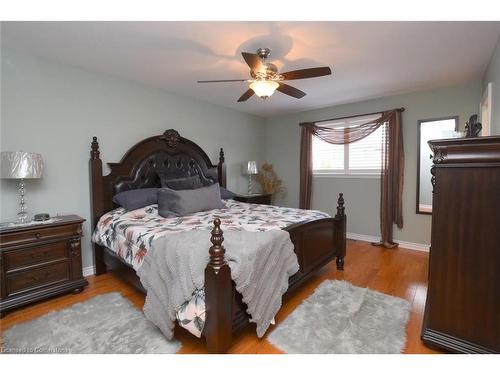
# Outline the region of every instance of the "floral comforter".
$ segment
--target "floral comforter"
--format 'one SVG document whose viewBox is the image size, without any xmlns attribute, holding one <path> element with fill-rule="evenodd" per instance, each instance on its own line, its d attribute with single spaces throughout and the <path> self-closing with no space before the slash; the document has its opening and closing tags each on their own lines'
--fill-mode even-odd
<svg viewBox="0 0 500 375">
<path fill-rule="evenodd" d="M 218 217 L 222 223 L 221 228 L 225 231 L 237 230 L 256 231 L 279 230 L 295 223 L 310 220 L 330 217 L 330 215 L 320 211 L 289 208 L 267 205 L 258 205 L 226 200 L 225 208 L 195 213 L 187 216 L 166 218 L 162 217 L 158 214 L 157 205 L 152 205 L 132 211 L 127 211 L 123 208 L 118 208 L 107 213 L 101 217 L 93 234 L 92 241 L 111 250 L 137 271 L 151 246 L 154 239 L 172 233 L 193 230 L 211 230 L 213 226 L 213 220 Z M 205 322 L 205 309 L 204 290 L 194 292 L 191 300 L 186 302 L 177 313 L 178 323 L 199 338 Z"/>
</svg>

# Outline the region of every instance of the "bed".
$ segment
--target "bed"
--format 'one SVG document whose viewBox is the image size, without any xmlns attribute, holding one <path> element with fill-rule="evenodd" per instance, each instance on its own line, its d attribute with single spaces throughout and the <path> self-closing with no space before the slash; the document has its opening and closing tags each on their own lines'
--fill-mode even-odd
<svg viewBox="0 0 500 375">
<path fill-rule="evenodd" d="M 165 172 L 176 178 L 196 175 L 206 184 L 218 182 L 222 187 L 226 187 L 226 171 L 224 151 L 220 149 L 218 165 L 213 165 L 205 152 L 195 143 L 179 135 L 176 130 L 170 129 L 163 134 L 144 139 L 127 151 L 119 163 L 108 163 L 111 173 L 104 175 L 97 137 L 92 138 L 90 157 L 91 203 L 92 225 L 95 229 L 101 218 L 111 212 L 119 212 L 119 208 L 111 201 L 114 195 L 128 190 L 160 186 L 158 172 Z M 206 315 L 202 335 L 206 341 L 208 351 L 214 353 L 223 353 L 229 349 L 233 335 L 250 323 L 246 307 L 231 278 L 230 270 L 224 258 L 225 253 L 223 231 L 231 226 L 221 213 L 215 213 L 211 216 L 204 215 L 204 220 L 194 219 L 199 225 L 211 228 L 212 234 L 210 239 L 213 245 L 208 249 L 209 260 L 205 270 L 205 282 L 204 287 Z M 343 270 L 346 251 L 346 219 L 343 195 L 339 194 L 336 214 L 333 218 L 318 214 L 302 215 L 302 220 L 297 219 L 273 223 L 289 233 L 301 268 L 289 280 L 289 287 L 286 293 L 290 293 L 318 270 L 335 258 L 338 270 Z M 95 266 L 97 275 L 112 271 L 141 290 L 145 292 L 135 272 L 133 261 L 128 261 L 114 249 L 108 248 L 105 241 L 93 244 Z M 260 205 L 252 205 L 231 201 L 226 203 L 230 209 L 237 207 L 236 213 L 241 212 L 240 221 L 244 221 L 244 210 L 262 210 L 271 209 Z M 163 225 L 175 230 L 175 221 L 170 221 Z M 244 230 L 253 230 L 247 226 Z M 212 222 L 214 215 L 218 217 Z"/>
</svg>

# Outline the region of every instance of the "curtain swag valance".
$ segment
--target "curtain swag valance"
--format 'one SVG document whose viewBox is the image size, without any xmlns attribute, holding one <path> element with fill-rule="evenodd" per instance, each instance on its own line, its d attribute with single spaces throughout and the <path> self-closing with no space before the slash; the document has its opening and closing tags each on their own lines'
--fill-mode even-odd
<svg viewBox="0 0 500 375">
<path fill-rule="evenodd" d="M 326 125 L 322 126 L 317 124 L 342 119 L 338 118 L 317 122 L 301 123 L 300 176 L 300 207 L 307 209 L 311 207 L 312 184 L 312 135 L 317 137 L 328 143 L 335 144 L 346 144 L 358 141 L 366 137 L 382 126 L 384 132 L 382 150 L 380 213 L 381 241 L 376 244 L 388 247 L 394 247 L 398 245 L 393 242 L 393 224 L 397 224 L 398 228 L 403 228 L 402 205 L 402 198 L 404 170 L 403 132 L 401 114 L 405 108 L 399 108 L 387 111 L 371 113 L 365 115 L 375 115 L 380 114 L 380 116 L 363 124 L 342 128 L 337 128 Z"/>
</svg>

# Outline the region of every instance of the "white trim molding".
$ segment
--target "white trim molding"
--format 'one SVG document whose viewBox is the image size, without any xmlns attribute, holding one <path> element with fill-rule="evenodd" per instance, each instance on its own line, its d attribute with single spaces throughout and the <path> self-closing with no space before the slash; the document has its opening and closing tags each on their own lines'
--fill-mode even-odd
<svg viewBox="0 0 500 375">
<path fill-rule="evenodd" d="M 491 128 L 492 106 L 492 82 L 489 82 L 482 96 L 480 103 L 479 110 L 482 127 L 481 136 L 487 136 L 491 135 Z"/>
<path fill-rule="evenodd" d="M 93 266 L 89 266 L 87 267 L 83 267 L 82 272 L 84 277 L 90 276 L 95 274 L 95 267 Z"/>
<path fill-rule="evenodd" d="M 399 247 L 407 249 L 420 251 L 429 252 L 430 245 L 426 244 L 422 244 L 410 242 L 394 239 L 394 241 L 398 243 Z M 349 232 L 348 231 L 346 235 L 348 239 L 365 241 L 368 242 L 377 242 L 381 239 L 375 236 L 369 235 L 360 234 Z"/>
</svg>

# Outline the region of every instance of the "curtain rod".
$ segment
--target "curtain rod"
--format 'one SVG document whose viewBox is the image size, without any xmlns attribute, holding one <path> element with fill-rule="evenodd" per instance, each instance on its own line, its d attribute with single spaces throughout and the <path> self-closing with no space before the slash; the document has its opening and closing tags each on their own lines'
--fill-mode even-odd
<svg viewBox="0 0 500 375">
<path fill-rule="evenodd" d="M 339 120 L 349 118 L 367 116 L 377 114 L 385 112 L 388 112 L 388 110 L 384 111 L 380 111 L 369 113 L 362 114 L 351 116 L 346 116 L 316 121 L 312 122 L 313 123 L 314 123 Z M 395 110 L 400 112 L 404 112 L 406 108 L 402 107 L 400 108 L 396 108 Z M 299 126 L 303 126 L 305 124 L 312 123 L 310 122 L 303 122 L 299 124 Z"/>
</svg>

